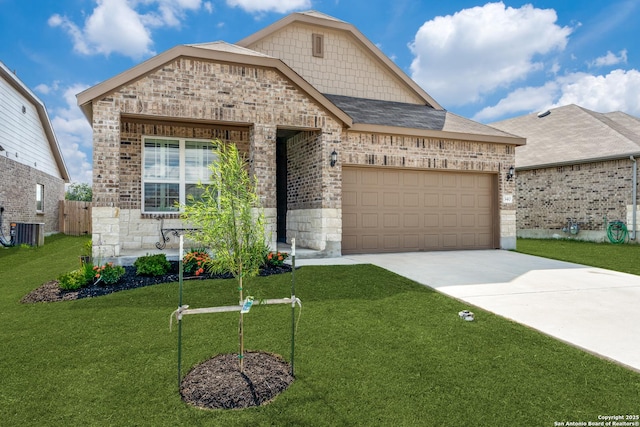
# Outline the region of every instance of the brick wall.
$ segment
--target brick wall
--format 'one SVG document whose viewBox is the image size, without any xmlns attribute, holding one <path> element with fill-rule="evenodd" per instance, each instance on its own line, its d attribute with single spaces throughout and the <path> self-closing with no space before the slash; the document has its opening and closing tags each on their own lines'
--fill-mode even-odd
<svg viewBox="0 0 640 427">
<path fill-rule="evenodd" d="M 556 232 L 565 237 L 561 230 L 567 223 L 567 218 L 576 218 L 582 231 L 598 231 L 602 236 L 605 229 L 605 216 L 609 221 L 614 220 L 626 221 L 629 207 L 632 202 L 632 162 L 627 159 L 559 167 L 518 171 L 516 179 L 518 190 L 518 205 L 517 220 L 519 233 L 523 230 L 542 230 Z"/>
<path fill-rule="evenodd" d="M 9 239 L 9 223 L 13 221 L 32 223 L 45 223 L 45 234 L 59 232 L 59 200 L 64 199 L 64 181 L 38 170 L 4 157 L 0 155 L 0 181 L 4 183 L 0 187 L 0 206 L 4 207 L 2 230 L 6 238 Z M 36 213 L 36 184 L 44 184 L 44 213 Z"/>
<path fill-rule="evenodd" d="M 287 206 L 289 210 L 322 208 L 322 152 L 319 134 L 312 132 L 305 132 L 287 140 L 287 166 L 288 178 Z"/>
</svg>

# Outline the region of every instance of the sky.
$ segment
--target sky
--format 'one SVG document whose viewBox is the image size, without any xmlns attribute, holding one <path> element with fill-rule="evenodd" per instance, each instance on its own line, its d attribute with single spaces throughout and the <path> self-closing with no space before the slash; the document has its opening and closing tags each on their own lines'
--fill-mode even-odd
<svg viewBox="0 0 640 427">
<path fill-rule="evenodd" d="M 619 0 L 505 1 L 499 2 L 423 0 L 67 0 L 48 1 L 28 0 L 0 0 L 0 60 L 22 80 L 45 104 L 73 182 L 91 183 L 92 176 L 92 134 L 90 125 L 77 105 L 76 94 L 177 45 L 222 40 L 233 44 L 295 11 L 316 10 L 352 24 L 448 111 L 485 124 L 573 103 L 596 112 L 622 111 L 640 118 L 640 0 Z"/>
</svg>

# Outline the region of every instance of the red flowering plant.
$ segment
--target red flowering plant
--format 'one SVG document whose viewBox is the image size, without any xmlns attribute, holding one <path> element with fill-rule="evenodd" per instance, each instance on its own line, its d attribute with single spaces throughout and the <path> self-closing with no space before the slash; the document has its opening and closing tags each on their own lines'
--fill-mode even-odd
<svg viewBox="0 0 640 427">
<path fill-rule="evenodd" d="M 288 254 L 284 252 L 278 252 L 269 252 L 266 258 L 266 264 L 269 266 L 282 266 L 284 265 L 284 261 L 288 258 Z"/>
<path fill-rule="evenodd" d="M 183 269 L 186 274 L 192 274 L 198 276 L 204 273 L 206 265 L 211 259 L 206 249 L 199 248 L 201 249 L 191 249 L 183 258 Z"/>
<path fill-rule="evenodd" d="M 106 285 L 111 285 L 117 283 L 120 279 L 125 273 L 124 267 L 117 265 L 115 265 L 111 262 L 103 265 L 96 265 L 92 267 L 95 273 L 95 285 L 101 282 Z"/>
</svg>

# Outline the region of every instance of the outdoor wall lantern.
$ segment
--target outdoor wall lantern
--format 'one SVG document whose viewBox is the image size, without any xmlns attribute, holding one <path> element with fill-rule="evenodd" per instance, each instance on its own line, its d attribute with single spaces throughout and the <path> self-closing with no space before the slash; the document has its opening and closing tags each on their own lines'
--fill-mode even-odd
<svg viewBox="0 0 640 427">
<path fill-rule="evenodd" d="M 506 175 L 506 180 L 509 181 L 513 179 L 515 173 L 515 169 L 514 166 L 511 166 L 508 171 Z"/>
<path fill-rule="evenodd" d="M 330 166 L 333 167 L 335 166 L 337 162 L 338 156 L 337 152 L 334 149 L 331 154 L 330 161 Z"/>
</svg>

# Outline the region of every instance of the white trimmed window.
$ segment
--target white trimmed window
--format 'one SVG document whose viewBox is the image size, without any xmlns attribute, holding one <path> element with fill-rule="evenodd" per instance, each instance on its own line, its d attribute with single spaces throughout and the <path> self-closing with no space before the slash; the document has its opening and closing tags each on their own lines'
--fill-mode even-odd
<svg viewBox="0 0 640 427">
<path fill-rule="evenodd" d="M 146 137 L 143 140 L 143 162 L 142 185 L 143 212 L 147 213 L 158 212 L 179 212 L 178 204 L 186 204 L 188 200 L 187 195 L 191 194 L 197 199 L 201 195 L 201 190 L 197 188 L 199 182 L 206 183 L 210 182 L 210 172 L 208 168 L 215 158 L 211 141 Z"/>
<path fill-rule="evenodd" d="M 43 213 L 44 211 L 44 185 L 42 184 L 36 184 L 36 212 L 39 213 Z"/>
</svg>

